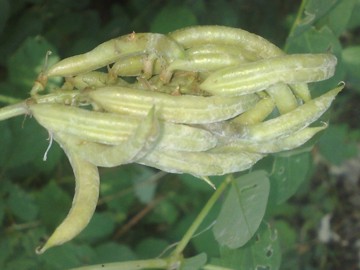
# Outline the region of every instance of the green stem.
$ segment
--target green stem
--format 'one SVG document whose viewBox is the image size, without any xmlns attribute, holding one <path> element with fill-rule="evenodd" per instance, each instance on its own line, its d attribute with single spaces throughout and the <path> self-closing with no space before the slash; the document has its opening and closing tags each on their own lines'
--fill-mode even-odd
<svg viewBox="0 0 360 270">
<path fill-rule="evenodd" d="M 151 269 L 155 269 L 153 268 L 162 269 L 167 269 L 169 265 L 168 261 L 164 259 L 151 259 L 147 260 L 140 260 L 124 262 L 108 263 L 96 265 L 87 266 L 76 268 L 70 269 L 73 270 L 130 270 Z"/>
<path fill-rule="evenodd" d="M 292 26 L 288 35 L 287 41 L 294 33 L 296 28 L 300 23 L 300 22 L 302 19 L 303 14 L 308 1 L 309 0 L 302 0 L 302 1 L 297 13 L 296 18 Z M 286 51 L 288 50 L 288 46 L 289 42 L 286 42 L 284 49 L 284 51 Z"/>
<path fill-rule="evenodd" d="M 172 254 L 173 257 L 179 257 L 193 236 L 200 225 L 212 208 L 229 183 L 231 182 L 233 178 L 232 175 L 228 175 L 225 180 L 214 193 L 197 217 L 183 237 Z"/>
<path fill-rule="evenodd" d="M 215 265 L 208 264 L 208 265 L 203 266 L 203 268 L 201 269 L 206 270 L 234 270 L 233 268 L 229 268 Z"/>
<path fill-rule="evenodd" d="M 16 103 L 21 102 L 21 99 L 19 99 L 3 95 L 0 95 L 0 102 L 8 104 L 12 104 Z"/>
<path fill-rule="evenodd" d="M 3 120 L 9 119 L 10 118 L 28 113 L 28 109 L 24 101 L 16 104 L 7 106 L 0 109 L 0 121 Z"/>
</svg>

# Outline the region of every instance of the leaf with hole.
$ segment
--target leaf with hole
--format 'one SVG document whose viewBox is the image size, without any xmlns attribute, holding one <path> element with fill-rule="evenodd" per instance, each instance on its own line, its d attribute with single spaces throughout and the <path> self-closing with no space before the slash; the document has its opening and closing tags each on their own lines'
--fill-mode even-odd
<svg viewBox="0 0 360 270">
<path fill-rule="evenodd" d="M 265 171 L 261 171 L 259 170 L 240 177 L 234 180 L 231 188 L 225 200 L 213 230 L 216 240 L 222 245 L 232 248 L 237 248 L 246 244 L 256 232 L 264 216 L 267 204 L 270 187 L 269 180 Z"/>
</svg>

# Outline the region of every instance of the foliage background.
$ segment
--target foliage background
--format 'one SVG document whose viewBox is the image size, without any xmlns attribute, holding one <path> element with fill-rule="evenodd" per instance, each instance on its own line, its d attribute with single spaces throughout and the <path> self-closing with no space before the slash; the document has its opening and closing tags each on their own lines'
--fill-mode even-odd
<svg viewBox="0 0 360 270">
<path fill-rule="evenodd" d="M 360 132 L 360 34 L 360 0 L 315 0 L 302 1 L 274 0 L 215 0 L 156 1 L 139 0 L 129 1 L 54 0 L 0 0 L 0 95 L 20 99 L 26 98 L 37 73 L 41 70 L 45 52 L 50 49 L 54 52 L 53 60 L 84 52 L 111 38 L 131 32 L 166 32 L 186 26 L 198 24 L 216 24 L 242 28 L 263 36 L 289 52 L 319 52 L 330 51 L 336 54 L 339 60 L 338 70 L 334 79 L 316 85 L 312 89 L 315 96 L 333 87 L 341 80 L 346 80 L 347 88 L 336 101 L 328 117 L 331 124 L 310 155 L 298 156 L 300 163 L 294 165 L 288 156 L 272 156 L 261 162 L 257 167 L 268 171 L 286 168 L 285 174 L 291 181 L 283 189 L 298 189 L 298 193 L 285 203 L 268 208 L 267 215 L 279 232 L 282 251 L 282 269 L 360 269 L 360 186 L 359 182 L 360 160 L 358 152 Z M 202 182 L 187 175 L 169 175 L 141 166 L 124 166 L 120 168 L 101 170 L 102 179 L 101 196 L 96 214 L 87 229 L 73 241 L 39 256 L 34 255 L 34 247 L 59 224 L 69 209 L 73 192 L 73 175 L 58 146 L 51 147 L 46 163 L 41 159 L 47 147 L 47 133 L 32 120 L 19 117 L 0 123 L 1 136 L 0 147 L 0 268 L 8 270 L 17 269 L 62 269 L 89 264 L 155 257 L 171 244 L 179 240 L 213 191 Z M 189 256 L 205 252 L 211 257 L 219 256 L 219 248 L 210 230 L 206 230 L 194 239 L 184 255 Z M 217 206 L 210 214 L 203 228 L 211 224 L 219 210 Z M 301 4 L 307 8 L 297 17 Z M 13 100 L 2 99 L 2 107 Z M 219 177 L 213 180 L 218 183 L 224 179 Z"/>
</svg>

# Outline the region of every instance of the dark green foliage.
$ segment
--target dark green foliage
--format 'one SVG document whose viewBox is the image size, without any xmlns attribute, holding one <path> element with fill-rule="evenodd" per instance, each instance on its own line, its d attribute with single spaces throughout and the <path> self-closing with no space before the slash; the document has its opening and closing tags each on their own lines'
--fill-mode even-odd
<svg viewBox="0 0 360 270">
<path fill-rule="evenodd" d="M 207 1 L 144 1 L 90 1 L 0 0 L 0 106 L 6 106 L 5 96 L 23 99 L 27 97 L 33 83 L 44 65 L 46 52 L 51 49 L 49 64 L 68 56 L 85 52 L 107 39 L 134 31 L 141 32 L 151 31 L 164 33 L 183 27 L 198 24 L 216 24 L 243 28 L 265 37 L 290 53 L 304 53 L 333 52 L 338 58 L 337 72 L 332 79 L 311 86 L 313 96 L 317 96 L 344 80 L 348 87 L 336 101 L 332 113 L 327 115 L 330 126 L 319 139 L 318 145 L 312 153 L 310 145 L 295 152 L 283 153 L 267 158 L 256 165 L 256 170 L 235 178 L 224 195 L 210 212 L 184 253 L 185 258 L 182 270 L 196 270 L 207 264 L 222 266 L 228 269 L 340 269 L 337 263 L 343 254 L 332 253 L 330 246 L 315 239 L 320 222 L 326 214 L 342 215 L 341 220 L 352 214 L 346 206 L 342 205 L 335 187 L 340 183 L 328 172 L 356 155 L 360 134 L 358 101 L 360 90 L 360 48 L 359 27 L 360 0 L 307 0 L 300 8 L 300 1 L 277 0 Z M 70 208 L 74 185 L 71 170 L 58 145 L 53 144 L 47 155 L 47 162 L 42 160 L 49 143 L 47 133 L 31 118 L 20 117 L 0 123 L 0 269 L 66 269 L 85 265 L 154 258 L 173 243 L 179 241 L 214 191 L 200 180 L 188 175 L 166 175 L 147 167 L 129 165 L 118 168 L 101 170 L 101 195 L 96 214 L 85 231 L 71 242 L 51 250 L 40 256 L 35 255 L 34 249 L 59 223 Z M 356 252 L 350 249 L 353 256 L 347 265 L 340 265 L 344 269 L 354 269 Z M 225 178 L 216 176 L 213 180 L 217 187 Z M 55 86 L 61 82 L 53 80 L 50 85 Z M 358 118 L 350 120 L 349 114 Z M 360 235 L 355 233 L 353 237 L 359 239 Z"/>
</svg>

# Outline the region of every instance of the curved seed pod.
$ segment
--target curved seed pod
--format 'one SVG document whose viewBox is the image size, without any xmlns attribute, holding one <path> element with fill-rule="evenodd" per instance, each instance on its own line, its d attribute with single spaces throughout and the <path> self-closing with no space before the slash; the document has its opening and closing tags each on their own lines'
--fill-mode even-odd
<svg viewBox="0 0 360 270">
<path fill-rule="evenodd" d="M 236 126 L 241 125 L 250 125 L 261 122 L 269 116 L 275 107 L 275 104 L 272 98 L 268 97 L 265 97 L 258 101 L 254 107 L 248 110 L 231 120 L 229 124 L 232 125 Z"/>
<path fill-rule="evenodd" d="M 170 38 L 162 34 L 144 33 L 134 33 L 113 39 L 112 39 L 101 44 L 92 50 L 86 53 L 70 57 L 62 60 L 51 67 L 43 74 L 48 77 L 53 76 L 73 76 L 82 73 L 89 72 L 116 62 L 121 57 L 128 55 L 144 52 L 155 53 L 171 59 L 180 58 L 184 56 L 183 48 Z"/>
<path fill-rule="evenodd" d="M 311 99 L 311 94 L 307 85 L 308 84 L 291 84 L 290 87 L 296 96 L 301 99 L 305 102 L 310 101 Z"/>
<path fill-rule="evenodd" d="M 298 106 L 298 103 L 296 98 L 288 85 L 282 83 L 278 83 L 278 84 L 271 85 L 270 87 L 266 89 L 266 91 L 273 99 L 280 114 L 283 114 L 293 110 L 294 109 Z"/>
<path fill-rule="evenodd" d="M 240 152 L 243 151 L 267 154 L 279 152 L 293 149 L 298 147 L 302 145 L 312 138 L 314 135 L 323 130 L 328 126 L 324 125 L 319 127 L 311 127 L 305 128 L 294 133 L 286 137 L 283 137 L 264 142 L 260 142 L 249 140 L 241 139 L 237 139 L 233 141 L 229 144 L 225 146 L 232 149 L 235 151 L 235 149 Z"/>
<path fill-rule="evenodd" d="M 136 159 L 140 158 L 148 152 L 153 146 L 159 134 L 159 124 L 155 116 L 154 109 L 151 109 L 148 115 L 140 124 L 133 135 L 132 133 L 127 140 L 117 145 L 107 145 L 91 142 L 83 141 L 77 137 L 73 136 L 69 141 L 70 147 L 84 159 L 97 166 L 106 167 L 113 167 L 132 162 Z"/>
<path fill-rule="evenodd" d="M 198 177 L 217 175 L 222 175 L 224 174 L 242 171 L 248 169 L 264 156 L 261 154 L 254 153 L 233 151 L 232 149 L 222 149 L 222 147 L 216 147 L 216 152 L 212 152 L 213 150 L 205 152 L 191 152 L 171 151 L 169 150 L 165 151 L 157 150 L 153 151 L 137 162 L 138 163 L 157 168 L 161 170 L 173 173 L 188 173 Z"/>
<path fill-rule="evenodd" d="M 191 56 L 187 56 L 186 59 L 176 59 L 169 65 L 167 69 L 171 71 L 176 70 L 190 71 L 201 72 L 208 72 L 217 70 L 223 68 L 240 64 L 245 62 L 244 60 L 238 57 L 235 57 L 231 55 L 218 53 L 210 53 L 206 54 L 196 55 Z"/>
<path fill-rule="evenodd" d="M 134 133 L 134 132 L 139 125 L 142 118 L 121 115 L 110 113 L 97 112 L 59 104 L 35 104 L 28 106 L 31 112 L 38 122 L 52 133 L 62 132 L 71 135 L 77 136 L 83 140 L 107 144 L 118 144 L 128 139 L 129 136 Z"/>
<path fill-rule="evenodd" d="M 56 134 L 60 132 L 69 135 L 75 136 L 84 141 L 96 142 L 101 144 L 116 145 L 120 144 L 127 140 L 135 131 L 140 124 L 143 118 L 107 113 L 90 111 L 74 107 L 56 104 L 35 104 L 29 106 L 30 111 L 39 123 L 51 132 Z M 173 149 L 185 151 L 203 151 L 214 147 L 217 143 L 217 139 L 209 132 L 205 130 L 185 125 L 162 122 L 160 124 L 160 134 L 157 143 L 159 148 Z"/>
<path fill-rule="evenodd" d="M 214 148 L 217 144 L 217 139 L 215 135 L 208 131 L 203 129 L 185 125 L 166 122 L 160 122 L 160 134 L 158 139 L 156 143 L 156 148 L 167 150 L 186 151 L 194 151 L 192 152 L 205 151 Z"/>
<path fill-rule="evenodd" d="M 257 54 L 259 58 L 268 58 L 284 54 L 284 52 L 273 44 L 261 37 L 241 29 L 222 26 L 196 26 L 185 28 L 167 34 L 186 48 L 212 43 L 213 44 L 240 46 L 245 51 Z"/>
<path fill-rule="evenodd" d="M 33 104 L 36 103 L 42 104 L 47 103 L 55 103 L 67 105 L 89 104 L 88 102 L 88 98 L 81 93 L 80 91 L 70 89 L 55 89 L 57 90 L 53 90 L 50 94 L 33 96 L 31 99 Z"/>
<path fill-rule="evenodd" d="M 165 58 L 158 59 L 156 54 L 149 55 L 149 53 L 139 53 L 137 54 L 124 56 L 117 60 L 111 68 L 110 71 L 110 75 L 114 77 L 121 76 L 138 76 L 142 75 L 143 77 L 148 78 L 155 74 L 160 74 L 166 64 Z"/>
<path fill-rule="evenodd" d="M 330 54 L 294 54 L 267 59 L 243 64 L 236 67 L 231 67 L 222 69 L 211 74 L 199 87 L 215 95 L 231 96 L 253 93 L 267 88 L 272 85 L 280 82 L 293 84 L 305 82 L 311 82 L 324 80 L 333 76 L 335 69 L 336 61 L 336 57 Z"/>
<path fill-rule="evenodd" d="M 152 106 L 156 106 L 157 112 L 159 118 L 170 122 L 183 123 L 208 123 L 215 122 L 231 118 L 249 109 L 255 105 L 258 100 L 257 95 L 247 95 L 239 97 L 230 97 L 226 98 L 217 96 L 205 97 L 187 95 L 173 96 L 164 93 L 139 90 L 123 87 L 111 87 L 111 86 L 98 89 L 89 93 L 89 97 L 98 105 L 107 111 L 125 114 L 141 116 L 145 116 Z"/>
<path fill-rule="evenodd" d="M 60 225 L 56 229 L 44 245 L 37 248 L 36 251 L 37 254 L 42 254 L 48 249 L 54 246 L 60 245 L 72 239 L 80 233 L 88 224 L 95 211 L 99 194 L 99 175 L 97 167 L 83 159 L 71 149 L 67 147 L 67 141 L 66 136 L 56 137 L 56 139 L 64 149 L 72 166 L 75 176 L 76 184 L 75 193 L 71 209 L 66 217 Z"/>
<path fill-rule="evenodd" d="M 235 57 L 242 60 L 242 62 L 253 61 L 257 60 L 260 58 L 257 54 L 246 51 L 241 48 L 241 46 L 230 45 L 224 44 L 203 44 L 198 46 L 192 47 L 186 50 L 186 55 L 191 57 L 212 54 L 221 54 L 229 56 Z"/>
<path fill-rule="evenodd" d="M 74 88 L 81 90 L 88 88 L 95 88 L 102 87 L 108 85 L 112 85 L 122 83 L 124 85 L 128 84 L 126 82 L 118 78 L 114 78 L 110 77 L 108 73 L 97 71 L 92 71 L 90 72 L 81 74 L 71 77 L 67 77 L 63 88 L 73 89 Z"/>
<path fill-rule="evenodd" d="M 241 127 L 239 132 L 242 138 L 258 142 L 262 142 L 272 140 L 277 138 L 289 136 L 291 134 L 296 131 L 306 127 L 318 119 L 329 107 L 337 94 L 343 89 L 344 85 L 342 85 L 298 107 L 292 111 L 261 123 Z"/>
</svg>

